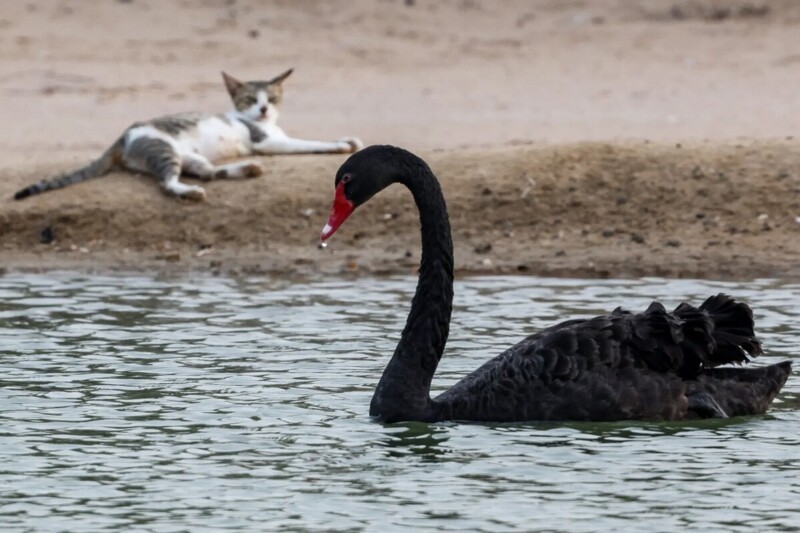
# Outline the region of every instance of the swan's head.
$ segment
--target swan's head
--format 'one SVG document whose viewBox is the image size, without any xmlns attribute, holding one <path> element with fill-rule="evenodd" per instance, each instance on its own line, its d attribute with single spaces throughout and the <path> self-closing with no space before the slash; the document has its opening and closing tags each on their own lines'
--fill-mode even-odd
<svg viewBox="0 0 800 533">
<path fill-rule="evenodd" d="M 321 233 L 320 239 L 324 242 L 333 234 L 358 206 L 366 202 L 373 196 L 390 185 L 399 181 L 403 167 L 403 161 L 411 154 L 405 150 L 391 146 L 381 146 L 377 145 L 368 147 L 350 156 L 339 169 L 335 178 L 335 194 L 333 204 L 328 221 Z"/>
</svg>

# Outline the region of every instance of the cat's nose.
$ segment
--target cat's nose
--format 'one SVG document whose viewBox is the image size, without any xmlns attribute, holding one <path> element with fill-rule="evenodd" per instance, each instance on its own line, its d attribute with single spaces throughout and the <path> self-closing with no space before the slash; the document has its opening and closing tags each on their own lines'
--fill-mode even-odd
<svg viewBox="0 0 800 533">
<path fill-rule="evenodd" d="M 265 115 L 267 111 L 267 107 L 266 106 L 262 106 L 260 109 L 261 114 L 264 115 Z"/>
</svg>

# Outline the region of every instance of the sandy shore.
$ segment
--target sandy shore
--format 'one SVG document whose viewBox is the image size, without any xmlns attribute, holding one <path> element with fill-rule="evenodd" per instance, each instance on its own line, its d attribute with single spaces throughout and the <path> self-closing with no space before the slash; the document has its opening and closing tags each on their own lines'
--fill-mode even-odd
<svg viewBox="0 0 800 533">
<path fill-rule="evenodd" d="M 637 144 L 583 144 L 551 147 L 521 146 L 481 149 L 422 152 L 442 181 L 452 219 L 458 271 L 600 277 L 659 276 L 729 278 L 775 277 L 800 279 L 800 225 L 795 218 L 800 211 L 800 146 L 796 143 L 701 144 L 681 147 L 641 142 Z M 331 205 L 333 176 L 343 156 L 284 156 L 269 159 L 270 176 L 243 182 L 214 182 L 207 186 L 208 200 L 202 204 L 179 202 L 162 195 L 149 179 L 121 173 L 24 202 L 9 202 L 0 219 L 3 263 L 16 268 L 167 269 L 193 269 L 311 275 L 346 272 L 413 273 L 420 256 L 417 216 L 409 194 L 397 186 L 357 211 L 324 250 L 317 247 L 318 236 Z M 0 188 L 5 194 L 26 180 L 22 173 Z"/>
<path fill-rule="evenodd" d="M 0 105 L 3 176 L 0 182 L 0 269 L 199 270 L 321 275 L 344 273 L 412 273 L 419 258 L 416 215 L 409 197 L 398 189 L 376 199 L 353 217 L 324 251 L 315 246 L 331 202 L 333 175 L 343 156 L 284 156 L 264 159 L 269 173 L 255 181 L 208 184 L 208 201 L 200 206 L 162 197 L 150 178 L 123 173 L 20 202 L 9 200 L 15 190 L 42 177 L 68 170 L 96 157 L 130 122 L 188 109 L 224 110 L 229 106 L 217 71 L 224 69 L 242 78 L 265 78 L 293 65 L 297 71 L 287 83 L 281 125 L 298 137 L 329 139 L 355 134 L 369 143 L 394 143 L 414 150 L 428 160 L 443 182 L 453 223 L 458 271 L 604 277 L 653 275 L 747 279 L 759 276 L 800 279 L 800 142 L 796 141 L 800 111 L 800 6 L 788 0 L 766 2 L 660 1 L 526 2 L 389 0 L 265 2 L 246 1 L 124 2 L 41 0 L 0 4 Z"/>
</svg>

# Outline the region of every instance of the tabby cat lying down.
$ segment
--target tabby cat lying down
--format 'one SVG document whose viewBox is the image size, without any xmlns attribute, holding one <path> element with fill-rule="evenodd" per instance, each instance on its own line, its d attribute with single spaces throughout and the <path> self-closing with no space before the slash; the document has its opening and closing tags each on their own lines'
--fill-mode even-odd
<svg viewBox="0 0 800 533">
<path fill-rule="evenodd" d="M 115 169 L 124 169 L 148 173 L 158 178 L 161 188 L 166 193 L 193 200 L 204 200 L 206 193 L 202 187 L 180 182 L 181 174 L 191 175 L 202 180 L 257 177 L 264 172 L 263 166 L 255 161 L 241 161 L 216 166 L 213 162 L 238 156 L 304 153 L 352 153 L 363 147 L 360 139 L 349 137 L 330 142 L 295 139 L 288 136 L 276 123 L 283 92 L 282 83 L 292 73 L 292 68 L 271 80 L 241 82 L 223 72 L 225 84 L 234 104 L 234 109 L 224 114 L 196 113 L 180 113 L 133 124 L 122 135 L 100 158 L 74 172 L 33 184 L 17 192 L 14 196 L 16 200 L 104 175 Z"/>
</svg>

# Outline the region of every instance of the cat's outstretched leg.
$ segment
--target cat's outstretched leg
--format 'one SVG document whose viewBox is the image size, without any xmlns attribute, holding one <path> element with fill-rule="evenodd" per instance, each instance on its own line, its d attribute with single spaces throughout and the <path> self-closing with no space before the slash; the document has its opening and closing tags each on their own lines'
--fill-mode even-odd
<svg viewBox="0 0 800 533">
<path fill-rule="evenodd" d="M 183 173 L 187 174 L 206 181 L 210 180 L 214 178 L 215 166 L 206 158 L 198 154 L 183 154 L 181 158 L 182 162 L 182 169 Z"/>
<path fill-rule="evenodd" d="M 198 154 L 184 154 L 182 158 L 182 168 L 184 172 L 203 180 L 209 181 L 213 179 L 241 179 L 258 177 L 264 173 L 264 168 L 259 162 L 253 161 L 240 161 L 232 163 L 215 166 L 206 158 Z"/>
<path fill-rule="evenodd" d="M 144 170 L 158 178 L 160 187 L 167 193 L 191 200 L 200 201 L 204 200 L 206 196 L 205 191 L 202 187 L 184 184 L 179 181 L 182 166 L 180 157 L 169 143 L 161 139 L 143 136 L 132 141 L 126 148 L 125 157 L 127 167 Z"/>
<path fill-rule="evenodd" d="M 265 170 L 261 163 L 254 161 L 242 161 L 238 162 L 220 165 L 215 168 L 214 178 L 221 179 L 239 179 L 254 178 L 263 174 Z"/>
<path fill-rule="evenodd" d="M 206 196 L 205 190 L 201 187 L 193 185 L 186 184 L 179 181 L 179 175 L 171 175 L 165 178 L 160 178 L 160 185 L 165 192 L 187 199 L 195 201 L 201 201 L 205 200 Z"/>
<path fill-rule="evenodd" d="M 363 147 L 363 143 L 358 139 L 353 137 L 343 138 L 332 142 L 296 139 L 288 137 L 281 137 L 271 136 L 252 146 L 255 153 L 268 155 L 285 154 L 318 153 L 340 153 L 344 154 L 356 152 Z"/>
<path fill-rule="evenodd" d="M 364 146 L 363 142 L 357 137 L 344 137 L 339 139 L 334 142 L 341 143 L 345 143 L 349 145 L 350 149 L 348 153 L 353 153 L 361 150 Z"/>
</svg>

